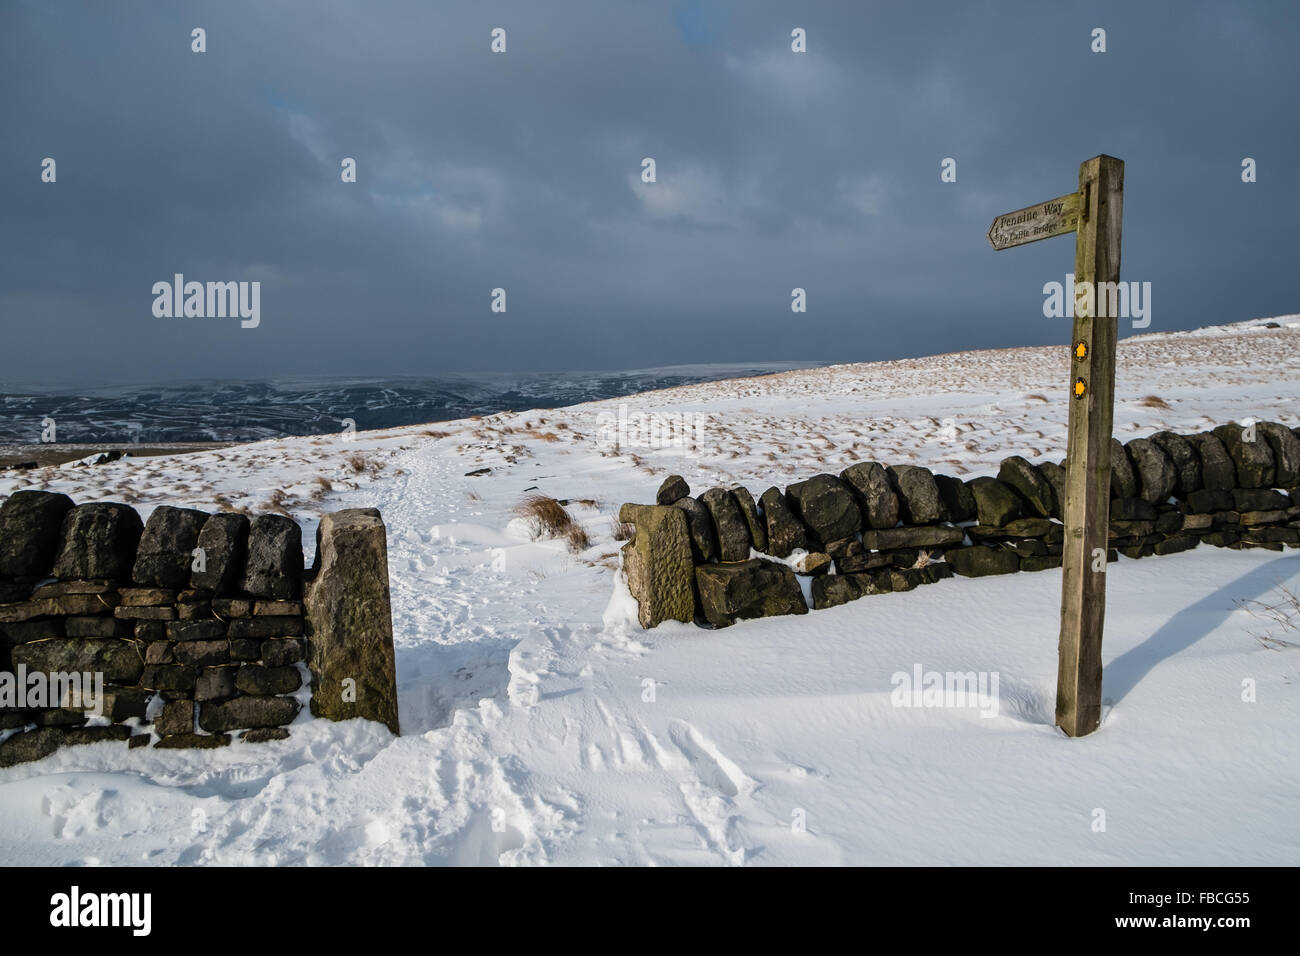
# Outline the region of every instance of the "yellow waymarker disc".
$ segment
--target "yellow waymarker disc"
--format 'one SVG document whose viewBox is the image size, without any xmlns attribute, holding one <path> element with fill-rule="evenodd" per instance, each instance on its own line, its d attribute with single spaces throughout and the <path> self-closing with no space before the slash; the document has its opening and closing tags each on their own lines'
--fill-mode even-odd
<svg viewBox="0 0 1300 956">
<path fill-rule="evenodd" d="M 1075 347 L 1074 351 L 1076 359 L 1081 360 L 1087 356 L 1087 347 L 1085 343 L 1079 342 Z"/>
<path fill-rule="evenodd" d="M 1083 379 L 1081 378 L 1076 380 L 1074 387 L 1074 394 L 1076 398 L 1082 398 L 1086 390 L 1087 386 Z"/>
</svg>

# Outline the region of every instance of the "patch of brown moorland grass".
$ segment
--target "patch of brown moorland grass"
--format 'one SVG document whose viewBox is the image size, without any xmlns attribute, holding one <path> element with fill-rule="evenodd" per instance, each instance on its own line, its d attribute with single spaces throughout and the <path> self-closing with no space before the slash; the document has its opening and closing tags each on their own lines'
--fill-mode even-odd
<svg viewBox="0 0 1300 956">
<path fill-rule="evenodd" d="M 526 520 L 533 538 L 562 538 L 566 540 L 570 551 L 578 554 L 591 546 L 586 532 L 572 517 L 559 501 L 544 495 L 532 495 L 525 498 L 513 510 L 515 515 Z"/>
<path fill-rule="evenodd" d="M 1168 410 L 1172 407 L 1166 401 L 1155 395 L 1147 395 L 1140 399 L 1138 404 L 1145 407 Z"/>
<path fill-rule="evenodd" d="M 251 510 L 244 506 L 235 504 L 229 497 L 223 494 L 218 494 L 213 497 L 214 503 L 222 510 L 237 513 L 251 518 L 255 515 Z"/>
</svg>

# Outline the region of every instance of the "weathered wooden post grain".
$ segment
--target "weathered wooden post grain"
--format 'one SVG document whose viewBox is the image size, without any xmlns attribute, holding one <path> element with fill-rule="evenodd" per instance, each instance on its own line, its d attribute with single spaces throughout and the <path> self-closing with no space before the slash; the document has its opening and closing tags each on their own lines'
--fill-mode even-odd
<svg viewBox="0 0 1300 956">
<path fill-rule="evenodd" d="M 1056 723 L 1069 736 L 1083 736 L 1100 726 L 1102 674 L 1101 650 L 1105 608 L 1117 316 L 1110 313 L 1101 283 L 1119 283 L 1124 163 L 1104 154 L 1082 163 L 1079 174 L 1080 212 L 1076 242 L 1074 330 L 1071 357 L 1071 392 L 1063 514 L 1065 529 Z"/>
<path fill-rule="evenodd" d="M 1079 191 L 995 218 L 987 236 L 995 251 L 1071 232 L 1076 234 L 1075 291 L 1065 492 L 1062 509 L 1065 525 L 1056 722 L 1069 736 L 1083 736 L 1099 727 L 1102 683 L 1101 647 L 1104 621 L 1110 490 L 1110 467 L 1117 318 L 1108 308 L 1119 280 L 1124 163 L 1103 154 L 1080 164 Z"/>
</svg>

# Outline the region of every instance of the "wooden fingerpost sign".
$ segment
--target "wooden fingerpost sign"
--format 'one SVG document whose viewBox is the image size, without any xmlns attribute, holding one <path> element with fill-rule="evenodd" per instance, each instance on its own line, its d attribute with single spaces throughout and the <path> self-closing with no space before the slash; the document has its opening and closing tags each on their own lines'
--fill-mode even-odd
<svg viewBox="0 0 1300 956">
<path fill-rule="evenodd" d="M 1078 192 L 997 217 L 987 234 L 993 249 L 999 250 L 1074 231 L 1076 238 L 1073 338 L 1071 345 L 1070 403 L 1063 513 L 1065 526 L 1056 723 L 1069 736 L 1084 736 L 1100 724 L 1102 680 L 1101 648 L 1104 623 L 1117 317 L 1107 306 L 1119 281 L 1124 163 L 1119 159 L 1101 154 L 1080 165 Z"/>
</svg>

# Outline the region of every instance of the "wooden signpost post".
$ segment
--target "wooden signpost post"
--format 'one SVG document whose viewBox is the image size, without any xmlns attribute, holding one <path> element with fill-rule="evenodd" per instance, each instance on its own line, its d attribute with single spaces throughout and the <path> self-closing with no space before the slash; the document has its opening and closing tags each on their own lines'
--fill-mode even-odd
<svg viewBox="0 0 1300 956">
<path fill-rule="evenodd" d="M 1119 159 L 1101 154 L 1080 165 L 1078 192 L 997 217 L 987 235 L 995 251 L 1071 232 L 1076 234 L 1074 321 L 1071 348 L 1070 404 L 1063 512 L 1065 527 L 1056 722 L 1069 736 L 1084 736 L 1100 724 L 1102 679 L 1101 647 L 1104 622 L 1117 316 L 1106 314 L 1107 296 L 1095 294 L 1101 283 L 1119 283 L 1124 163 Z"/>
</svg>

